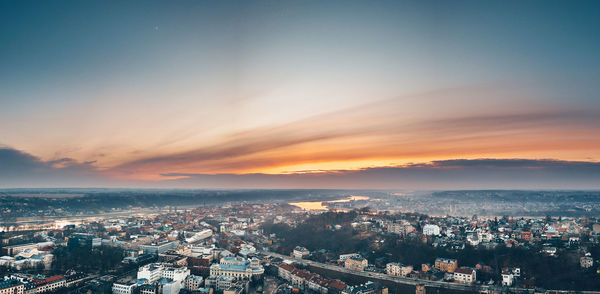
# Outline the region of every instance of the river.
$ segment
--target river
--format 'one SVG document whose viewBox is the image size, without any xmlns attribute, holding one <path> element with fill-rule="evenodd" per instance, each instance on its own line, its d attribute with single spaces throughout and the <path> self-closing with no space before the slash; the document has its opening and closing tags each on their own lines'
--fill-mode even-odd
<svg viewBox="0 0 600 294">
<path fill-rule="evenodd" d="M 369 196 L 353 195 L 346 198 L 336 200 L 328 201 L 318 201 L 296 202 L 292 202 L 288 203 L 288 204 L 299 207 L 306 210 L 328 210 L 328 207 L 323 204 L 326 203 L 333 203 L 346 202 L 358 200 L 369 200 L 370 198 Z"/>
</svg>

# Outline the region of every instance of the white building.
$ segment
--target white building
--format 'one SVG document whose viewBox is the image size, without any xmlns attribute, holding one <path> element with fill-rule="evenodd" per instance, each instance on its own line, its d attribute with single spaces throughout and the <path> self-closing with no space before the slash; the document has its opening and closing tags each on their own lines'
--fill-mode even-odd
<svg viewBox="0 0 600 294">
<path fill-rule="evenodd" d="M 203 280 L 204 279 L 200 276 L 191 275 L 187 276 L 184 282 L 184 285 L 185 289 L 193 291 L 199 290 L 198 289 L 202 286 Z"/>
<path fill-rule="evenodd" d="M 520 268 L 503 268 L 502 273 L 502 284 L 503 286 L 507 286 L 509 287 L 513 285 L 517 277 L 520 277 Z"/>
<path fill-rule="evenodd" d="M 436 235 L 434 236 L 440 235 L 440 227 L 434 224 L 426 224 L 423 228 L 423 234 L 426 235 L 430 236 L 431 235 Z"/>
<path fill-rule="evenodd" d="M 393 262 L 395 263 L 388 263 L 386 266 L 386 273 L 391 276 L 400 276 L 405 277 L 412 272 L 413 268 L 413 266 L 409 265 L 405 265 L 398 263 Z"/>
<path fill-rule="evenodd" d="M 152 263 L 139 268 L 138 270 L 137 277 L 139 279 L 147 279 L 151 283 L 156 281 L 161 278 L 171 279 L 177 281 L 183 281 L 190 274 L 190 270 L 185 267 L 181 267 L 179 268 L 173 267 L 169 264 L 156 263 Z"/>
<path fill-rule="evenodd" d="M 310 254 L 309 250 L 305 248 L 300 246 L 296 246 L 293 251 L 293 257 L 297 259 L 301 259 L 309 255 Z"/>
<path fill-rule="evenodd" d="M 502 276 L 502 286 L 507 286 L 509 287 L 513 285 L 514 281 L 514 276 L 510 273 L 503 273 Z"/>
<path fill-rule="evenodd" d="M 467 236 L 467 240 L 471 246 L 477 246 L 481 241 L 478 234 L 476 233 L 469 233 Z"/>
<path fill-rule="evenodd" d="M 115 294 L 132 294 L 137 286 L 137 284 L 132 282 L 128 283 L 114 283 L 112 287 L 112 293 Z"/>
<path fill-rule="evenodd" d="M 139 249 L 142 249 L 144 254 L 150 254 L 157 255 L 176 248 L 178 247 L 179 243 L 178 241 L 172 241 L 170 242 L 164 242 L 156 244 L 141 245 Z"/>
<path fill-rule="evenodd" d="M 28 249 L 41 249 L 45 247 L 53 246 L 55 242 L 51 242 L 46 242 L 32 243 L 24 244 L 7 246 L 2 248 L 3 253 L 12 256 L 16 255 Z"/>
<path fill-rule="evenodd" d="M 247 257 L 256 253 L 256 251 L 257 251 L 255 247 L 248 244 L 244 244 L 240 247 L 240 252 L 239 250 L 238 255 L 245 257 Z"/>
<path fill-rule="evenodd" d="M 157 293 L 157 289 L 156 285 L 145 284 L 138 287 L 137 288 L 139 292 L 139 294 L 155 294 Z"/>
<path fill-rule="evenodd" d="M 191 237 L 190 238 L 186 238 L 186 242 L 189 243 L 194 243 L 208 238 L 212 236 L 213 232 L 209 229 L 206 229 L 196 233 Z"/>
<path fill-rule="evenodd" d="M 351 257 L 361 257 L 361 255 L 357 253 L 352 253 L 348 254 L 343 254 L 339 256 L 339 261 L 343 263 L 347 259 Z"/>
<path fill-rule="evenodd" d="M 150 283 L 158 282 L 162 289 L 162 294 L 167 294 L 178 293 L 184 286 L 184 282 L 186 278 L 190 273 L 189 269 L 185 267 L 174 267 L 169 264 L 157 263 L 152 263 L 139 268 L 137 275 L 138 280 L 145 279 Z"/>
<path fill-rule="evenodd" d="M 387 227 L 388 232 L 398 234 L 404 235 L 409 233 L 413 231 L 414 227 L 409 223 L 405 221 L 401 221 L 403 222 L 393 222 L 388 224 Z"/>
<path fill-rule="evenodd" d="M 264 273 L 264 269 L 257 258 L 247 259 L 232 256 L 222 257 L 219 264 L 214 264 L 210 266 L 210 275 L 219 276 L 223 276 L 232 277 L 238 279 L 248 279 L 254 276 L 259 276 Z"/>
<path fill-rule="evenodd" d="M 454 272 L 454 280 L 460 283 L 468 284 L 472 284 L 476 279 L 476 272 L 474 269 L 462 267 L 461 268 L 457 268 Z"/>
<path fill-rule="evenodd" d="M 158 281 L 159 287 L 160 290 L 161 288 L 161 294 L 178 294 L 183 287 L 183 285 L 182 281 L 177 281 L 169 279 L 163 278 L 162 278 Z"/>
<path fill-rule="evenodd" d="M 177 268 L 173 267 L 164 267 L 162 271 L 162 278 L 173 279 L 171 280 L 178 281 L 184 281 L 186 277 L 190 274 L 190 270 L 188 268 L 184 267 Z"/>
<path fill-rule="evenodd" d="M 291 273 L 294 271 L 295 267 L 289 264 L 283 263 L 278 267 L 278 276 L 283 279 L 287 281 L 290 281 L 291 279 Z"/>
<path fill-rule="evenodd" d="M 28 254 L 34 252 L 38 252 L 36 248 L 32 250 L 28 249 L 25 251 L 21 252 L 14 257 L 10 256 L 4 256 L 0 257 L 0 266 L 3 266 L 14 269 L 19 270 L 30 268 L 36 268 L 41 265 L 46 269 L 49 269 L 52 263 L 53 259 L 53 255 L 44 253 L 34 254 Z"/>
<path fill-rule="evenodd" d="M 219 251 L 214 249 L 216 249 L 214 245 L 194 245 L 190 247 L 189 246 L 190 251 L 181 253 L 182 254 L 188 256 L 204 258 L 210 259 L 217 256 L 218 252 Z M 210 256 L 211 258 L 208 257 Z"/>
<path fill-rule="evenodd" d="M 146 279 L 151 283 L 155 282 L 156 281 L 161 278 L 161 275 L 163 266 L 160 264 L 152 263 L 139 268 L 138 270 L 137 277 L 139 279 Z"/>
</svg>

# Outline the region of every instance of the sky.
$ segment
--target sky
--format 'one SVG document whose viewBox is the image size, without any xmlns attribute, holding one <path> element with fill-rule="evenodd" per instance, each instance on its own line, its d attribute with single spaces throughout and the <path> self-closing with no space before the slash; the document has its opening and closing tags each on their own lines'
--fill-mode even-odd
<svg viewBox="0 0 600 294">
<path fill-rule="evenodd" d="M 0 187 L 304 188 L 435 189 L 600 189 L 600 3 L 591 1 L 1 1 L 0 6 Z"/>
</svg>

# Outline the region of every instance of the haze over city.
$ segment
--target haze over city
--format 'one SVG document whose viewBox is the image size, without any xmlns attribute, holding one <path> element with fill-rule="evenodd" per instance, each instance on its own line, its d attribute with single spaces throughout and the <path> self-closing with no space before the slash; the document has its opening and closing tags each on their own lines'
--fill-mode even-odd
<svg viewBox="0 0 600 294">
<path fill-rule="evenodd" d="M 256 1 L 154 0 L 0 0 L 0 294 L 600 294 L 600 1 L 510 0 L 397 0 L 296 0 Z"/>
</svg>

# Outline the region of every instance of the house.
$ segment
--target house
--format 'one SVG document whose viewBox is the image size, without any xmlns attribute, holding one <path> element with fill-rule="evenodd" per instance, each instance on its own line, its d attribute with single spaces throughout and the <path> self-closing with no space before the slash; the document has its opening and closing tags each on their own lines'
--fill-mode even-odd
<svg viewBox="0 0 600 294">
<path fill-rule="evenodd" d="M 292 265 L 283 263 L 278 268 L 278 273 L 279 277 L 291 283 L 291 285 L 299 290 L 306 291 L 310 291 L 311 293 L 330 294 L 339 294 L 346 288 L 346 284 L 340 281 L 327 279 L 322 277 L 317 274 L 306 271 L 305 270 L 297 269 Z"/>
<path fill-rule="evenodd" d="M 589 257 L 589 253 L 582 257 L 580 259 L 580 265 L 581 267 L 586 269 L 592 267 L 594 262 L 593 263 L 593 259 L 590 255 Z"/>
<path fill-rule="evenodd" d="M 297 259 L 301 259 L 309 255 L 310 254 L 309 250 L 305 248 L 300 246 L 296 246 L 293 251 L 292 253 L 293 257 Z"/>
<path fill-rule="evenodd" d="M 556 247 L 546 246 L 547 247 L 543 247 L 542 252 L 551 256 L 553 256 L 557 253 L 557 249 Z"/>
<path fill-rule="evenodd" d="M 418 294 L 426 294 L 426 289 L 424 284 L 418 284 L 417 286 L 416 284 L 416 289 L 415 293 Z"/>
<path fill-rule="evenodd" d="M 355 270 L 364 270 L 364 268 L 368 266 L 368 262 L 365 258 L 358 256 L 359 257 L 354 256 L 349 258 L 344 261 L 344 267 L 348 269 Z"/>
<path fill-rule="evenodd" d="M 424 264 L 422 264 L 421 269 L 422 272 L 427 272 L 431 270 L 432 269 L 432 265 L 428 263 Z"/>
<path fill-rule="evenodd" d="M 331 280 L 329 284 L 328 293 L 337 294 L 342 293 L 347 286 L 345 283 L 337 280 Z"/>
<path fill-rule="evenodd" d="M 398 263 L 393 262 L 395 263 L 388 263 L 386 266 L 386 273 L 391 276 L 400 276 L 405 277 L 412 272 L 413 268 L 413 266 L 409 265 L 405 265 Z"/>
<path fill-rule="evenodd" d="M 449 272 L 451 273 L 455 271 L 458 265 L 457 261 L 456 259 L 442 258 L 436 258 L 434 265 L 435 268 L 441 271 L 445 272 Z"/>
<path fill-rule="evenodd" d="M 298 288 L 303 291 L 307 289 L 308 287 L 308 282 L 313 276 L 311 273 L 304 270 L 298 269 L 297 269 L 292 273 L 291 278 L 291 285 Z"/>
<path fill-rule="evenodd" d="M 494 271 L 493 270 L 492 267 L 481 262 L 480 262 L 476 264 L 475 269 L 479 271 L 486 272 L 490 273 Z"/>
<path fill-rule="evenodd" d="M 463 267 L 454 270 L 454 280 L 460 283 L 468 284 L 472 284 L 476 279 L 476 272 L 474 269 Z"/>
<path fill-rule="evenodd" d="M 316 293 L 327 294 L 328 292 L 329 280 L 321 277 L 317 275 L 313 275 L 313 276 L 308 282 L 308 288 L 312 291 Z"/>
<path fill-rule="evenodd" d="M 520 268 L 503 268 L 502 273 L 502 284 L 503 286 L 507 286 L 509 287 L 513 285 L 516 277 L 520 277 Z"/>
</svg>

